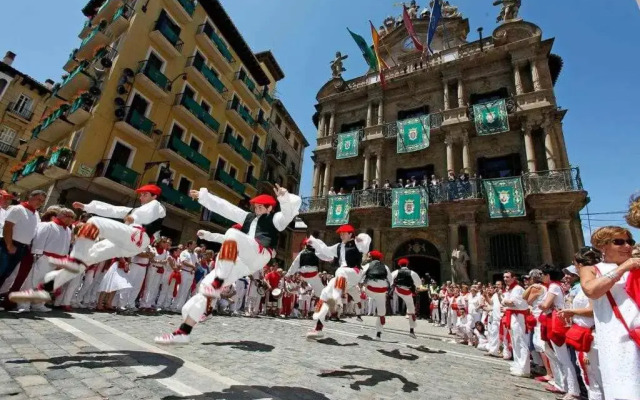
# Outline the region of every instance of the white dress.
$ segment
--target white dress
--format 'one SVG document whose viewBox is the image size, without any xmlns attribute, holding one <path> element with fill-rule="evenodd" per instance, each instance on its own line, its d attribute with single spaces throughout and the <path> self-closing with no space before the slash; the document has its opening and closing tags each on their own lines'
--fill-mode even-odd
<svg viewBox="0 0 640 400">
<path fill-rule="evenodd" d="M 109 269 L 105 274 L 100 284 L 99 292 L 111 292 L 118 291 L 124 289 L 131 288 L 132 286 L 128 279 L 127 274 L 123 269 L 118 268 L 119 263 L 116 261 L 112 263 Z"/>
<path fill-rule="evenodd" d="M 615 316 L 607 296 L 604 295 L 593 301 L 595 325 L 595 342 L 597 343 L 604 394 L 606 399 L 617 399 L 632 400 L 640 399 L 640 348 L 630 339 L 627 331 Z M 622 278 L 610 289 L 612 295 L 622 315 L 630 328 L 640 326 L 640 313 L 638 307 L 626 292 L 625 287 L 629 273 L 625 273 Z M 605 274 L 617 268 L 617 264 L 601 263 L 596 265 L 601 274 Z"/>
</svg>

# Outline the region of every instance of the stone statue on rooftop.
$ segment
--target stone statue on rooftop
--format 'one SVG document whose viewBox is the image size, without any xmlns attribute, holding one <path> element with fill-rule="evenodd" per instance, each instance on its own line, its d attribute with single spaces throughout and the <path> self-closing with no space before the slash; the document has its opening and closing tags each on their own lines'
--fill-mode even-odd
<svg viewBox="0 0 640 400">
<path fill-rule="evenodd" d="M 343 56 L 339 50 L 336 54 L 336 55 L 334 60 L 329 63 L 331 64 L 332 76 L 334 78 L 342 78 L 342 72 L 345 72 L 346 70 L 343 66 L 343 60 L 344 60 L 349 57 L 346 55 Z"/>
<path fill-rule="evenodd" d="M 497 18 L 497 22 L 501 22 L 501 21 L 505 22 L 517 19 L 520 6 L 521 6 L 521 0 L 496 0 L 493 4 L 494 6 L 501 5 L 502 7 L 499 15 Z"/>
<path fill-rule="evenodd" d="M 460 17 L 461 15 L 459 11 L 457 6 L 451 6 L 449 1 L 443 1 L 442 8 L 442 16 L 446 18 L 453 18 Z"/>
<path fill-rule="evenodd" d="M 411 0 L 410 4 L 407 8 L 407 11 L 411 19 L 415 19 L 418 18 L 419 7 L 417 4 L 416 0 Z"/>
</svg>

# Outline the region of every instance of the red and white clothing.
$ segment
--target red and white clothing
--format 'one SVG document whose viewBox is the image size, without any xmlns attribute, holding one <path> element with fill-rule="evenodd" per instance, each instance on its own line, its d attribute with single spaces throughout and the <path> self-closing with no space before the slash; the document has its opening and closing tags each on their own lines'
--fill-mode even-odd
<svg viewBox="0 0 640 400">
<path fill-rule="evenodd" d="M 576 351 L 576 362 L 581 372 L 582 379 L 587 389 L 589 400 L 603 400 L 604 396 L 602 386 L 602 379 L 600 371 L 600 364 L 598 354 L 597 343 L 594 341 L 589 352 L 584 352 Z M 572 318 L 572 323 L 581 327 L 593 330 L 595 327 L 595 318 L 583 316 L 575 315 Z M 583 309 L 589 307 L 589 300 L 580 287 L 578 292 L 573 299 L 572 306 L 573 309 Z"/>
<path fill-rule="evenodd" d="M 125 268 L 128 268 L 128 261 L 122 261 L 121 263 L 118 259 L 114 259 L 111 263 L 101 282 L 99 290 L 101 292 L 105 292 L 110 293 L 115 291 L 119 291 L 130 288 L 131 284 L 126 275 Z"/>
<path fill-rule="evenodd" d="M 163 283 L 163 277 L 166 269 L 169 269 L 167 258 L 169 257 L 169 252 L 163 248 L 152 247 L 151 250 L 154 255 L 149 266 L 146 270 L 145 285 L 145 290 L 140 302 L 141 308 L 156 308 L 156 299 L 157 299 L 160 291 L 160 287 Z"/>
<path fill-rule="evenodd" d="M 406 286 L 396 285 L 394 290 L 397 294 L 399 298 L 403 300 L 406 306 L 406 313 L 409 317 L 409 321 L 410 329 L 414 329 L 416 325 L 414 294 L 411 288 Z M 402 267 L 392 272 L 392 278 L 393 282 L 397 282 L 398 275 L 402 273 L 409 273 L 413 282 L 414 289 L 418 287 L 422 284 L 419 275 L 414 271 L 405 266 Z"/>
<path fill-rule="evenodd" d="M 503 314 L 501 310 L 502 305 L 501 302 L 502 292 L 495 291 L 491 298 L 491 312 L 489 316 L 488 335 L 488 339 L 487 352 L 495 357 L 499 356 L 501 344 L 500 335 L 500 326 Z M 505 346 L 505 351 L 508 351 L 507 346 Z"/>
<path fill-rule="evenodd" d="M 178 260 L 180 267 L 181 281 L 179 287 L 177 296 L 171 308 L 174 311 L 181 310 L 187 301 L 191 292 L 191 287 L 193 283 L 196 266 L 198 265 L 198 261 L 197 256 L 194 251 L 190 251 L 186 249 L 181 252 Z"/>
<path fill-rule="evenodd" d="M 161 279 L 161 287 L 157 302 L 157 308 L 166 310 L 171 309 L 172 303 L 177 294 L 178 276 L 181 277 L 180 270 L 173 270 L 179 263 L 177 259 L 170 255 L 167 256 L 167 267 L 165 269 Z"/>
<path fill-rule="evenodd" d="M 640 399 L 640 347 L 629 336 L 628 332 L 614 314 L 606 294 L 593 301 L 595 325 L 595 341 L 599 350 L 600 371 L 602 375 L 603 390 L 605 399 Z M 622 277 L 610 290 L 612 296 L 622 316 L 631 330 L 640 327 L 640 312 L 639 307 L 626 291 L 626 285 L 630 275 L 628 271 Z M 606 274 L 616 269 L 617 265 L 609 263 L 597 263 L 598 276 Z"/>
<path fill-rule="evenodd" d="M 526 331 L 525 319 L 525 315 L 528 310 L 528 303 L 523 299 L 524 289 L 519 285 L 513 284 L 504 295 L 503 300 L 503 304 L 505 308 L 505 314 L 503 318 L 504 329 L 509 332 L 513 356 L 513 361 L 510 367 L 510 373 L 517 375 L 530 376 L 530 356 L 528 335 Z M 512 305 L 505 305 L 506 300 L 512 302 Z"/>
<path fill-rule="evenodd" d="M 377 317 L 376 322 L 376 332 L 382 332 L 384 326 L 386 322 L 386 303 L 388 290 L 393 284 L 393 275 L 389 269 L 388 266 L 384 265 L 386 272 L 386 279 L 366 280 L 366 275 L 371 263 L 369 263 L 363 266 L 362 283 L 364 283 L 365 292 L 367 297 L 371 299 L 375 308 Z"/>
<path fill-rule="evenodd" d="M 309 284 L 314 291 L 315 295 L 319 297 L 321 293 L 325 286 L 323 285 L 322 281 L 319 276 L 318 267 L 314 266 L 306 265 L 300 265 L 300 261 L 302 252 L 300 252 L 293 261 L 290 267 L 285 276 L 286 277 L 292 276 L 296 273 L 299 273 L 302 279 Z"/>
<path fill-rule="evenodd" d="M 147 270 L 150 264 L 150 259 L 148 258 L 137 256 L 133 256 L 129 265 L 129 271 L 126 276 L 132 286 L 125 290 L 119 291 L 118 295 L 119 299 L 119 306 L 122 308 L 135 309 L 135 302 L 139 294 L 140 294 Z"/>
</svg>

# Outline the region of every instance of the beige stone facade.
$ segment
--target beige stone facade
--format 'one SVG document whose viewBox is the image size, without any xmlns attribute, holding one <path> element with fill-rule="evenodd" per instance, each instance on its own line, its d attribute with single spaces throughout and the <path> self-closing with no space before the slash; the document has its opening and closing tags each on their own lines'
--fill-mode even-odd
<svg viewBox="0 0 640 400">
<path fill-rule="evenodd" d="M 506 268 L 521 272 L 545 262 L 568 265 L 577 247 L 583 244 L 582 226 L 578 214 L 587 201 L 578 170 L 569 163 L 562 124 L 566 111 L 557 106 L 554 89 L 562 64 L 561 58 L 551 53 L 554 39 L 544 39 L 539 26 L 515 18 L 499 25 L 488 38 L 478 41 L 467 41 L 469 23 L 458 11 L 450 11 L 439 26 L 432 46 L 436 53 L 425 59 L 413 47 L 401 22 L 385 21 L 386 28 L 381 28 L 382 56 L 390 67 L 385 73 L 386 86 L 383 90 L 375 72 L 347 81 L 335 77 L 318 91 L 315 120 L 318 129 L 313 180 L 312 197 L 305 199 L 303 218 L 311 232 L 332 243 L 338 236 L 325 226 L 327 195 L 331 189 L 353 191 L 350 221 L 358 230 L 369 232 L 373 238 L 373 247 L 383 252 L 390 266 L 400 257 L 409 256 L 413 269 L 444 280 L 451 277 L 450 254 L 460 244 L 465 244 L 471 260 L 468 266 L 471 279 L 487 280 Z M 389 195 L 384 189 L 362 190 L 414 176 L 420 181 L 426 175 L 444 179 L 449 171 L 471 177 L 469 187 L 452 195 L 447 181 L 430 188 L 429 227 L 417 229 L 392 229 Z M 482 188 L 482 178 L 521 176 L 526 198 L 526 217 L 490 219 Z M 424 114 L 430 114 L 431 135 L 429 148 L 417 152 L 397 154 L 397 120 Z M 478 136 L 472 115 L 473 105 L 500 98 L 506 101 L 510 131 L 493 135 Z M 359 157 L 336 160 L 337 133 L 358 130 L 360 137 Z M 420 38 L 426 37 L 428 16 L 412 20 Z"/>
</svg>

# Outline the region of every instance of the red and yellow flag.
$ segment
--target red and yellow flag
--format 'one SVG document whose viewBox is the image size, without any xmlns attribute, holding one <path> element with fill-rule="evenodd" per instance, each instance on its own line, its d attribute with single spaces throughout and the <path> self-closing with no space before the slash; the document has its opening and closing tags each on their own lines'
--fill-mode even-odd
<svg viewBox="0 0 640 400">
<path fill-rule="evenodd" d="M 377 30 L 374 26 L 370 20 L 370 23 L 373 43 L 374 51 L 376 58 L 378 66 L 378 70 L 380 74 L 380 81 L 383 87 L 385 86 L 384 75 L 383 70 L 389 68 L 385 62 L 382 58 L 380 54 L 380 43 L 379 45 L 380 38 Z"/>
</svg>

